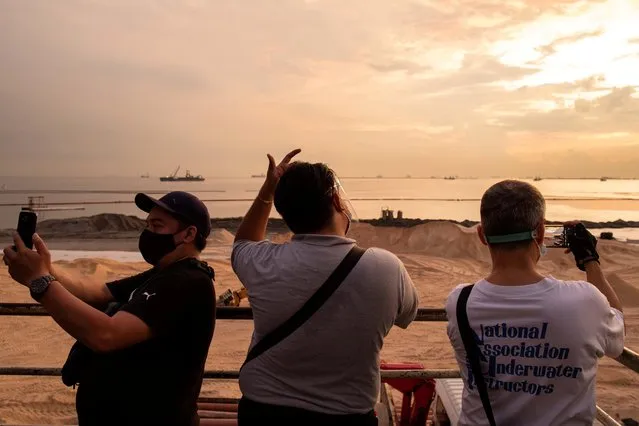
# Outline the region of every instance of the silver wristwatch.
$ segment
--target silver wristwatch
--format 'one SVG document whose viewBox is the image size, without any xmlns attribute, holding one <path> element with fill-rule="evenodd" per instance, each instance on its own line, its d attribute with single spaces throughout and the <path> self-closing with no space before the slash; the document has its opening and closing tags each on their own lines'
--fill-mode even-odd
<svg viewBox="0 0 639 426">
<path fill-rule="evenodd" d="M 31 296 L 33 298 L 37 301 L 42 297 L 49 287 L 50 283 L 56 279 L 50 275 L 45 275 L 30 281 L 28 286 L 30 290 Z"/>
</svg>

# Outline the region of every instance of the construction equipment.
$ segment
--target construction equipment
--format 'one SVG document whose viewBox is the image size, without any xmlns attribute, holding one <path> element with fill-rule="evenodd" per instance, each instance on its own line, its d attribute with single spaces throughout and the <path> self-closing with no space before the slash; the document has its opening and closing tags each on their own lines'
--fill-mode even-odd
<svg viewBox="0 0 639 426">
<path fill-rule="evenodd" d="M 241 289 L 232 291 L 233 290 L 228 289 L 223 293 L 219 296 L 216 305 L 219 306 L 235 306 L 235 307 L 239 306 L 242 299 L 248 298 L 247 289 L 243 287 Z"/>
</svg>

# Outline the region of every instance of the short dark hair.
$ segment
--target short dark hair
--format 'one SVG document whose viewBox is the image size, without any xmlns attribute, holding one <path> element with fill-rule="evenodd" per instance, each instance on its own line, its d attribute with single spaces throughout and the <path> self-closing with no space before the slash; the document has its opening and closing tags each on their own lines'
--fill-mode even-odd
<svg viewBox="0 0 639 426">
<path fill-rule="evenodd" d="M 535 230 L 539 225 L 544 223 L 545 215 L 545 201 L 539 190 L 529 183 L 515 180 L 504 180 L 490 187 L 482 197 L 480 210 L 482 227 L 486 236 L 494 236 L 512 234 L 531 231 Z M 529 246 L 533 242 L 530 240 L 495 244 L 489 244 L 493 247 L 506 250 L 513 250 Z"/>
<path fill-rule="evenodd" d="M 201 252 L 206 248 L 207 244 L 207 238 L 205 237 L 198 231 L 194 240 L 194 244 L 197 249 Z"/>
<path fill-rule="evenodd" d="M 188 222 L 174 215 L 171 215 L 178 221 L 179 229 L 183 230 L 191 226 L 196 227 L 196 234 L 193 242 L 197 250 L 201 252 L 206 248 L 207 244 L 207 237 L 204 236 L 202 232 L 198 229 L 197 225 Z"/>
<path fill-rule="evenodd" d="M 275 190 L 274 203 L 276 209 L 292 232 L 296 234 L 314 233 L 319 231 L 330 223 L 334 212 L 333 202 L 337 181 L 334 173 L 326 164 L 320 163 L 295 162 L 291 164 L 282 176 Z"/>
</svg>

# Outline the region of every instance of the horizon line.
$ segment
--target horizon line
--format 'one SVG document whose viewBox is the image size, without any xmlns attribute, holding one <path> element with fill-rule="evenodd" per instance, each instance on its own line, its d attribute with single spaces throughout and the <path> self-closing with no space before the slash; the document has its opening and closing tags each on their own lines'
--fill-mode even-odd
<svg viewBox="0 0 639 426">
<path fill-rule="evenodd" d="M 372 176 L 342 176 L 338 175 L 340 180 L 366 179 L 375 180 L 463 180 L 498 179 L 510 179 L 533 180 L 539 178 L 539 180 L 598 180 L 602 179 L 611 180 L 639 180 L 638 176 L 594 176 L 588 177 L 566 176 L 551 176 L 547 177 L 535 176 L 514 176 L 508 175 L 498 176 L 466 176 L 452 175 L 414 176 L 410 175 L 402 176 L 384 176 L 380 175 Z M 160 176 L 151 176 L 144 178 L 138 175 L 35 175 L 0 175 L 0 180 L 4 178 L 40 178 L 44 179 L 48 178 L 79 179 L 95 179 L 118 178 L 159 180 Z M 255 176 L 247 175 L 239 176 L 204 176 L 204 178 L 213 180 L 220 179 L 262 179 L 262 176 Z"/>
</svg>

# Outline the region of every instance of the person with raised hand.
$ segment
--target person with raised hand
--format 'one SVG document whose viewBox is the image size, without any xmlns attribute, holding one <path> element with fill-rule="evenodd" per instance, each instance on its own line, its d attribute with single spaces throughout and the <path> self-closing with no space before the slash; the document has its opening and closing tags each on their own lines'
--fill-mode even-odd
<svg viewBox="0 0 639 426">
<path fill-rule="evenodd" d="M 240 373 L 240 386 L 243 396 L 239 404 L 238 419 L 240 426 L 271 424 L 289 425 L 322 424 L 340 426 L 377 425 L 374 409 L 380 386 L 379 361 L 383 340 L 394 324 L 405 329 L 416 316 L 418 305 L 417 292 L 402 262 L 393 254 L 378 248 L 360 249 L 353 239 L 347 237 L 353 215 L 335 173 L 322 163 L 291 162 L 301 150 L 293 150 L 277 165 L 271 154 L 265 182 L 237 231 L 232 254 L 232 267 L 247 291 L 253 312 L 254 329 L 249 352 Z M 276 244 L 266 240 L 266 228 L 273 204 L 294 235 L 289 243 Z"/>
</svg>

